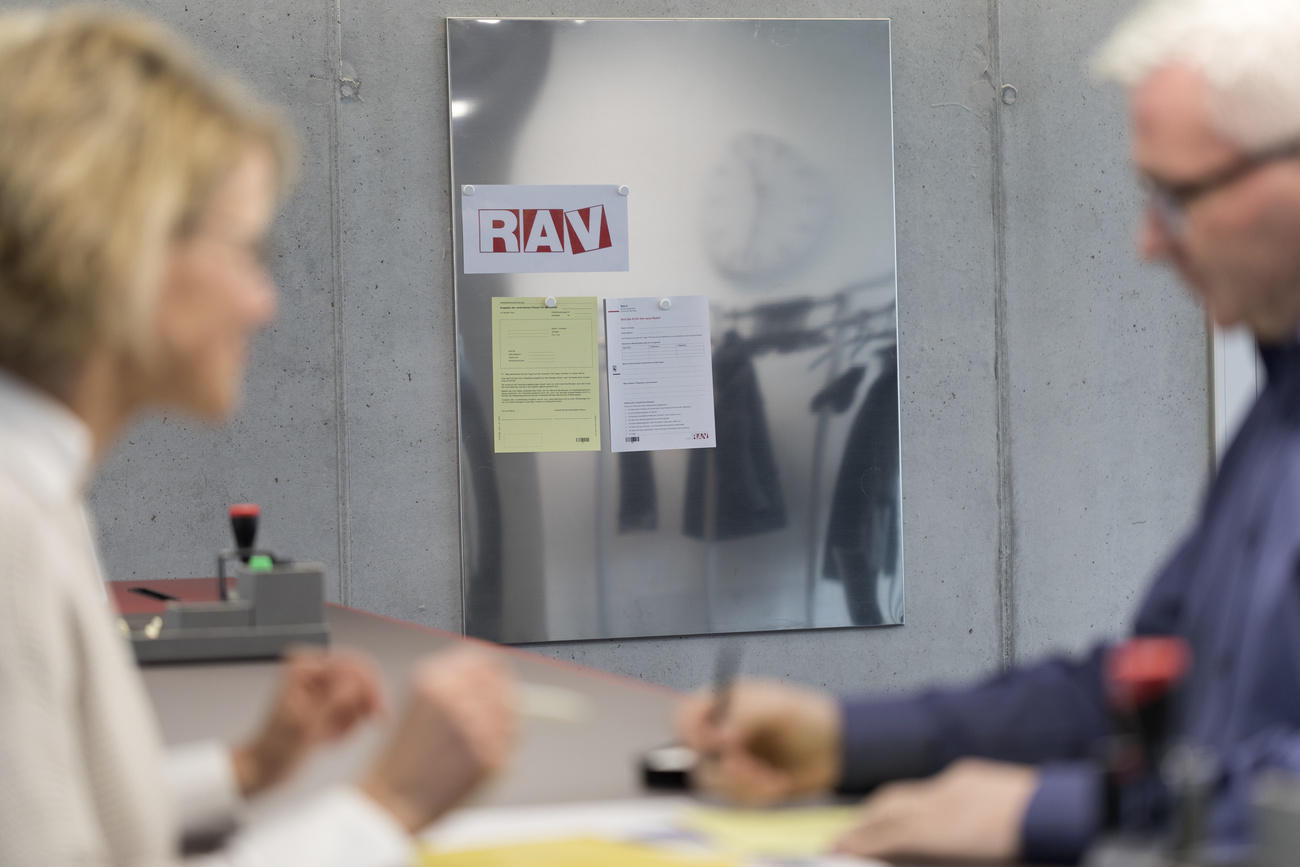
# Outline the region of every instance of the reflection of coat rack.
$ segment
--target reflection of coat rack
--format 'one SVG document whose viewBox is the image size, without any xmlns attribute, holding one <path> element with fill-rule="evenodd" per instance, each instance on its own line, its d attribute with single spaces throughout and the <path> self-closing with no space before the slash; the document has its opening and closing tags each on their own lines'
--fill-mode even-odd
<svg viewBox="0 0 1300 867">
<path fill-rule="evenodd" d="M 829 296 L 796 298 L 792 300 L 759 304 L 734 310 L 712 309 L 713 320 L 726 323 L 723 332 L 737 330 L 749 323 L 751 351 L 754 356 L 771 352 L 788 353 L 834 343 L 840 333 L 850 326 L 854 329 L 854 341 L 894 336 L 896 323 L 895 305 L 892 299 L 884 304 L 845 315 L 851 300 L 858 294 L 887 284 L 893 278 L 891 274 L 848 285 Z M 804 325 L 808 318 L 823 310 L 830 310 L 830 317 L 820 324 Z M 827 359 L 823 354 L 809 366 L 816 367 Z"/>
<path fill-rule="evenodd" d="M 735 331 L 740 323 L 759 323 L 746 341 L 753 356 L 774 352 L 789 353 L 825 346 L 825 350 L 808 365 L 810 370 L 826 364 L 824 389 L 836 381 L 844 368 L 846 351 L 850 364 L 865 348 L 896 344 L 896 306 L 893 299 L 882 305 L 849 313 L 853 298 L 865 291 L 888 285 L 895 275 L 890 273 L 849 285 L 829 296 L 818 298 L 802 298 L 728 311 L 715 311 L 715 320 L 726 323 L 724 332 Z M 819 561 L 823 548 L 821 543 L 823 463 L 833 408 L 824 405 L 816 410 L 817 420 L 814 436 L 809 487 L 809 512 L 806 530 L 805 593 L 805 626 L 815 627 L 815 600 Z M 711 579 L 713 575 L 713 547 L 710 543 L 705 578 L 706 597 L 711 602 Z M 821 310 L 829 311 L 829 319 L 821 324 L 804 325 L 804 320 Z M 711 472 L 709 489 L 716 485 L 716 478 Z M 766 328 L 767 323 L 780 323 L 778 328 Z"/>
</svg>

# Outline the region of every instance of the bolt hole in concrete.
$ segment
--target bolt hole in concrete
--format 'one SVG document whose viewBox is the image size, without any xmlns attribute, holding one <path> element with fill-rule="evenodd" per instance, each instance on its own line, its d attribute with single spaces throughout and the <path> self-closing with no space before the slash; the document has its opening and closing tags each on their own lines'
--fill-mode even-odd
<svg viewBox="0 0 1300 867">
<path fill-rule="evenodd" d="M 360 100 L 361 81 L 351 64 L 344 61 L 340 67 L 338 82 L 340 97 L 345 100 Z"/>
<path fill-rule="evenodd" d="M 1006 105 L 1014 105 L 1018 98 L 1018 91 L 1015 86 L 1008 84 L 1001 87 L 1001 100 Z"/>
</svg>

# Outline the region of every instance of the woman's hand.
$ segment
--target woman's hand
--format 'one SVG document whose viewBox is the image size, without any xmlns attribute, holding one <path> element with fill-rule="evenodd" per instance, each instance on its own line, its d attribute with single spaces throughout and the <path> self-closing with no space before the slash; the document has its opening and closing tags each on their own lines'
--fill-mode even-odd
<svg viewBox="0 0 1300 867">
<path fill-rule="evenodd" d="M 482 651 L 458 650 L 430 657 L 418 665 L 414 673 L 410 698 L 393 734 L 359 787 L 412 833 L 419 831 L 465 798 L 506 762 L 515 740 L 516 724 L 512 679 L 501 664 Z"/>
<path fill-rule="evenodd" d="M 288 656 L 275 701 L 261 728 L 254 737 L 232 750 L 232 761 L 240 791 L 247 798 L 283 781 L 319 746 L 337 741 L 352 731 L 361 722 L 383 711 L 383 700 L 379 679 L 372 665 L 360 655 L 344 652 L 327 653 L 314 650 L 299 650 Z"/>
</svg>

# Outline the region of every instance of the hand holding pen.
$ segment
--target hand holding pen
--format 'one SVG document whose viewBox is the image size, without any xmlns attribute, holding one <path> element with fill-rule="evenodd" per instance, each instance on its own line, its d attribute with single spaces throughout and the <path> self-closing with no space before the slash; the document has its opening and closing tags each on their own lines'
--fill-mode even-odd
<svg viewBox="0 0 1300 867">
<path fill-rule="evenodd" d="M 678 735 L 700 758 L 694 777 L 696 787 L 739 803 L 760 806 L 827 791 L 835 787 L 840 775 L 840 714 L 838 702 L 827 693 L 772 682 L 735 680 L 739 654 L 726 650 L 720 655 L 712 694 L 697 694 L 683 701 L 678 711 Z"/>
</svg>

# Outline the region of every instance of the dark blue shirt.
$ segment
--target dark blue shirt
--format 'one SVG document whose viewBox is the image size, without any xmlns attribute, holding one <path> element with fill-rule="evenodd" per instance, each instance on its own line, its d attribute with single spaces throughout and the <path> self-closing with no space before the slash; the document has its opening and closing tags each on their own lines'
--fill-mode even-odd
<svg viewBox="0 0 1300 867">
<path fill-rule="evenodd" d="M 1261 350 L 1269 380 L 1221 463 L 1195 526 L 1158 575 L 1140 609 L 1133 632 L 1140 635 L 1180 635 L 1189 643 L 1194 659 L 1172 735 L 1180 741 L 1208 748 L 1221 766 L 1211 818 L 1213 841 L 1225 851 L 1246 845 L 1252 783 L 1263 770 L 1280 769 L 1300 773 L 1300 346 Z M 1102 797 L 1095 745 L 1110 732 L 1102 674 L 1105 644 L 1080 659 L 1059 658 L 1012 671 L 972 689 L 937 691 L 906 699 L 844 701 L 844 789 L 862 791 L 891 779 L 930 775 L 957 758 L 970 756 L 1041 765 L 1041 775 L 1022 827 L 1022 854 L 1029 860 L 1075 861 L 1100 830 Z"/>
</svg>

